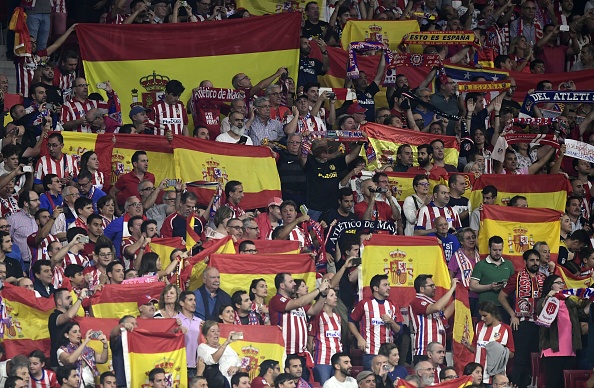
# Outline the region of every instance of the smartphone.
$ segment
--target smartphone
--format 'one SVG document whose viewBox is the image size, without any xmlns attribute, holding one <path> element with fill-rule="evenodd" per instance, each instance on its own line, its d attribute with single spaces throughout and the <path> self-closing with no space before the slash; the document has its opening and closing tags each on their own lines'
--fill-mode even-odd
<svg viewBox="0 0 594 388">
<path fill-rule="evenodd" d="M 175 187 L 177 184 L 177 180 L 175 179 L 168 179 L 167 182 L 167 186 L 170 187 Z"/>
<path fill-rule="evenodd" d="M 564 32 L 568 32 L 570 29 L 569 25 L 560 25 L 560 31 Z"/>
<path fill-rule="evenodd" d="M 46 103 L 45 105 L 46 109 L 50 110 L 54 110 L 55 108 L 54 104 L 50 103 Z"/>
<path fill-rule="evenodd" d="M 99 82 L 101 83 L 97 83 L 97 88 L 100 89 L 106 89 L 107 87 L 107 86 L 106 82 Z"/>
<path fill-rule="evenodd" d="M 355 257 L 357 258 L 353 258 L 351 262 L 352 262 L 352 265 L 357 266 L 361 265 L 362 263 L 362 259 L 359 257 Z"/>
<path fill-rule="evenodd" d="M 33 172 L 33 170 L 32 166 L 23 166 L 22 168 L 23 172 L 27 173 L 28 171 L 29 173 Z"/>
<path fill-rule="evenodd" d="M 231 334 L 231 339 L 234 340 L 243 340 L 244 336 L 244 333 L 242 332 L 237 332 L 232 335 Z"/>
<path fill-rule="evenodd" d="M 501 282 L 497 282 L 494 284 L 499 285 L 503 285 L 506 283 L 503 281 L 499 281 Z"/>
<path fill-rule="evenodd" d="M 85 244 L 89 243 L 90 240 L 88 236 L 82 236 L 79 238 L 79 242 L 81 243 L 85 243 Z"/>
<path fill-rule="evenodd" d="M 99 338 L 102 334 L 102 332 L 100 331 L 92 331 L 89 338 L 95 340 L 99 339 Z"/>
</svg>

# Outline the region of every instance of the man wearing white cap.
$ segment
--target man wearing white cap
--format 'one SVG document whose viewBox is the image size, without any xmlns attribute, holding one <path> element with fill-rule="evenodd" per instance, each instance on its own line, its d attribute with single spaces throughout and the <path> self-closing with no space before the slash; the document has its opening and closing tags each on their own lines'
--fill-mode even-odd
<svg viewBox="0 0 594 388">
<path fill-rule="evenodd" d="M 259 236 L 260 239 L 265 239 L 268 234 L 278 226 L 282 225 L 282 219 L 281 215 L 280 206 L 284 200 L 278 197 L 274 197 L 269 200 L 268 205 L 268 212 L 264 213 L 261 213 L 254 219 L 257 224 L 260 233 Z"/>
</svg>

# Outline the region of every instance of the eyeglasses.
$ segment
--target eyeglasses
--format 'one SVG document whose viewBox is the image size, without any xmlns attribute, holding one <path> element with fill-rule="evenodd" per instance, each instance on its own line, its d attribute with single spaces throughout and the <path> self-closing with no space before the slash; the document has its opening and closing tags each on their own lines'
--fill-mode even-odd
<svg viewBox="0 0 594 388">
<path fill-rule="evenodd" d="M 436 285 L 434 284 L 431 284 L 427 285 L 423 286 L 423 287 L 436 288 Z"/>
<path fill-rule="evenodd" d="M 57 143 L 47 143 L 47 147 L 50 148 L 56 148 L 61 146 L 63 144 Z"/>
<path fill-rule="evenodd" d="M 237 230 L 241 230 L 242 228 L 242 226 L 235 226 L 227 225 L 228 228 L 231 228 Z"/>
<path fill-rule="evenodd" d="M 474 236 L 467 236 L 469 237 L 464 237 L 464 240 L 474 240 L 477 238 Z"/>
<path fill-rule="evenodd" d="M 163 201 L 175 201 L 175 198 L 163 198 Z"/>
<path fill-rule="evenodd" d="M 420 370 L 425 371 L 429 371 L 434 372 L 435 370 L 435 368 L 433 367 L 429 367 L 431 368 L 425 368 Z"/>
<path fill-rule="evenodd" d="M 113 253 L 99 253 L 98 257 L 99 256 L 101 258 L 106 258 L 113 257 Z"/>
<path fill-rule="evenodd" d="M 562 285 L 566 284 L 565 283 L 564 281 L 556 281 L 554 282 L 553 283 L 553 284 Z"/>
<path fill-rule="evenodd" d="M 442 380 L 456 379 L 460 377 L 456 374 L 457 375 L 452 375 L 444 377 Z M 495 385 L 494 383 L 493 385 Z"/>
<path fill-rule="evenodd" d="M 75 85 L 75 87 L 87 87 L 90 85 L 88 84 L 77 84 L 79 85 Z"/>
<path fill-rule="evenodd" d="M 420 186 L 429 186 L 429 183 L 427 182 L 421 182 L 417 184 Z"/>
<path fill-rule="evenodd" d="M 131 203 L 127 206 L 140 207 L 142 206 L 142 203 L 140 202 L 135 202 Z"/>
<path fill-rule="evenodd" d="M 9 229 L 10 227 L 10 225 L 6 224 L 8 225 L 4 225 L 0 226 L 0 229 Z"/>
<path fill-rule="evenodd" d="M 73 193 L 65 195 L 65 197 L 71 196 L 74 197 L 80 197 L 80 194 L 78 193 Z"/>
<path fill-rule="evenodd" d="M 257 227 L 247 227 L 246 229 L 254 230 L 258 230 L 260 228 L 256 226 Z"/>
</svg>

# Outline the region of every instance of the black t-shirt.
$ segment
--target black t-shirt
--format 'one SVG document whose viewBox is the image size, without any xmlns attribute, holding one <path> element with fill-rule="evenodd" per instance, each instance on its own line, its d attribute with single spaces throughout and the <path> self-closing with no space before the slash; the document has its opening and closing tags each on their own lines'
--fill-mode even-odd
<svg viewBox="0 0 594 388">
<path fill-rule="evenodd" d="M 455 209 L 456 206 L 466 207 L 468 208 L 469 203 L 469 199 L 468 199 L 464 197 L 456 198 L 450 197 L 450 199 L 447 205 L 451 207 Z M 463 220 L 461 220 L 461 223 L 462 227 L 469 227 L 469 215 Z"/>
<path fill-rule="evenodd" d="M 6 256 L 4 260 L 5 265 L 6 263 L 7 271 L 7 278 L 14 277 L 18 279 L 19 278 L 23 277 L 23 272 L 22 267 L 18 260 Z"/>
<path fill-rule="evenodd" d="M 279 158 L 277 162 L 277 167 L 281 183 L 281 191 L 288 191 L 305 194 L 307 182 L 305 174 L 300 164 L 300 159 L 298 155 L 294 155 L 284 150 L 279 151 Z"/>
<path fill-rule="evenodd" d="M 347 168 L 346 160 L 346 156 L 339 156 L 324 163 L 320 162 L 310 154 L 304 167 L 307 182 L 306 201 L 308 208 L 322 212 L 336 207 L 339 192 L 340 172 Z"/>
<path fill-rule="evenodd" d="M 328 27 L 330 23 L 324 22 L 326 21 L 319 20 L 317 24 L 314 24 L 307 20 L 303 24 L 301 36 L 306 38 L 310 38 L 310 37 L 315 39 L 319 38 L 323 38 Z"/>
<path fill-rule="evenodd" d="M 57 351 L 59 348 L 59 339 L 60 333 L 64 325 L 58 326 L 57 324 L 57 320 L 60 315 L 64 313 L 56 309 L 52 313 L 49 317 L 48 322 L 48 328 L 50 335 L 51 344 L 50 353 L 50 360 L 52 368 L 58 367 Z"/>
<path fill-rule="evenodd" d="M 308 57 L 300 56 L 299 62 L 298 87 L 303 86 L 308 83 L 316 83 L 318 75 L 324 75 L 323 66 L 322 62 L 317 59 Z"/>
<path fill-rule="evenodd" d="M 369 122 L 375 122 L 375 104 L 374 97 L 380 90 L 377 84 L 373 81 L 367 86 L 363 92 L 357 90 L 356 94 L 359 105 L 367 109 L 366 116 L 366 120 Z"/>
<path fill-rule="evenodd" d="M 64 104 L 64 100 L 62 94 L 62 89 L 56 86 L 52 85 L 44 84 L 43 86 L 45 87 L 46 91 L 46 101 L 55 105 L 62 105 Z"/>
<path fill-rule="evenodd" d="M 339 222 L 346 221 L 357 220 L 359 219 L 355 214 L 351 212 L 348 216 L 343 216 L 338 213 L 337 209 L 333 208 L 326 211 L 320 216 L 319 221 L 324 221 L 329 227 L 335 219 Z M 326 244 L 326 250 L 327 254 L 334 255 L 336 248 L 336 244 L 332 242 L 329 238 Z M 328 228 L 326 231 L 327 234 L 332 233 L 333 228 Z"/>
</svg>

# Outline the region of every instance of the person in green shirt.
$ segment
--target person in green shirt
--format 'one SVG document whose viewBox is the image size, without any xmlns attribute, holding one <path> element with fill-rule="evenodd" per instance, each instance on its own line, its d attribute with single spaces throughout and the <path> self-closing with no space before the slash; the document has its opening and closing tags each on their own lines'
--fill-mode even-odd
<svg viewBox="0 0 594 388">
<path fill-rule="evenodd" d="M 502 256 L 504 240 L 499 236 L 493 236 L 488 240 L 489 248 L 489 254 L 487 257 L 476 264 L 473 270 L 470 281 L 470 290 L 479 294 L 479 302 L 490 301 L 494 302 L 497 306 L 501 307 L 498 297 L 499 292 L 505 285 L 514 272 L 514 267 L 512 262 L 508 260 L 504 260 Z"/>
</svg>

